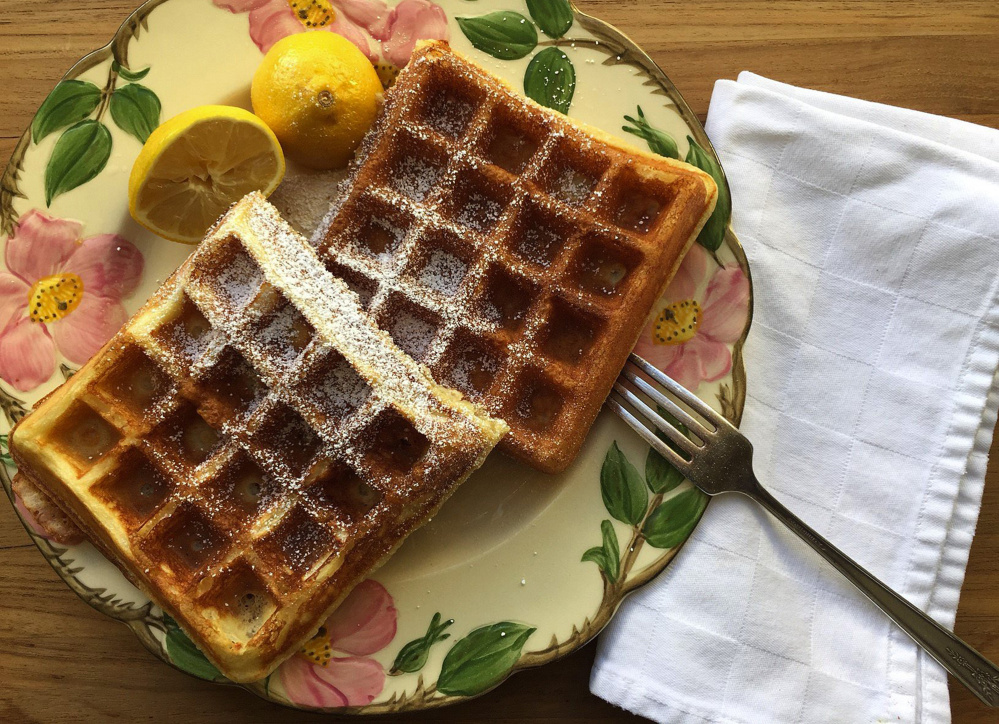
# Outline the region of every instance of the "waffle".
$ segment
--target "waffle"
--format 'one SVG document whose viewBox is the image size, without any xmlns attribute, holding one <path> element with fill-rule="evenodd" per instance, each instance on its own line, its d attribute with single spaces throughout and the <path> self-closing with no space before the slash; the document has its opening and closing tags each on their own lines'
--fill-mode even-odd
<svg viewBox="0 0 999 724">
<path fill-rule="evenodd" d="M 507 452 L 544 471 L 557 472 L 571 464 L 639 333 L 654 302 L 661 295 L 686 250 L 714 208 L 718 190 L 710 176 L 687 164 L 648 154 L 531 102 L 441 42 L 421 43 L 387 95 L 385 107 L 362 145 L 339 198 L 311 239 L 328 269 L 347 282 L 400 347 L 429 367 L 436 380 L 459 389 L 509 424 L 511 431 L 501 445 Z"/>
<path fill-rule="evenodd" d="M 230 680 L 247 682 L 261 678 L 308 640 L 336 605 L 415 528 L 424 522 L 482 461 L 507 428 L 452 390 L 437 386 L 423 368 L 399 350 L 359 307 L 355 295 L 323 269 L 305 238 L 292 231 L 262 197 L 254 193 L 231 208 L 197 250 L 97 356 L 47 398 L 13 430 L 10 447 L 21 474 L 47 492 L 125 573 L 176 619 L 206 655 Z"/>
</svg>

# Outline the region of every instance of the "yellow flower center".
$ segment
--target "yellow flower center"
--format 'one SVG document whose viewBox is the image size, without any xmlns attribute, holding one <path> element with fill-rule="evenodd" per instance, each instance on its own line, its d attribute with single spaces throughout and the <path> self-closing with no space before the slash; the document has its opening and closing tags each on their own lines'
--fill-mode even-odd
<svg viewBox="0 0 999 724">
<path fill-rule="evenodd" d="M 393 64 L 386 61 L 381 61 L 374 64 L 375 71 L 384 88 L 386 89 L 393 85 L 400 71 L 400 69 Z"/>
<path fill-rule="evenodd" d="M 325 626 L 321 626 L 316 635 L 306 643 L 299 653 L 314 663 L 323 667 L 327 666 L 331 658 L 331 649 L 329 635 Z"/>
<path fill-rule="evenodd" d="M 655 320 L 653 331 L 653 343 L 664 345 L 677 345 L 686 342 L 695 336 L 701 320 L 701 310 L 697 301 L 691 299 L 675 302 L 665 307 Z"/>
<path fill-rule="evenodd" d="M 309 29 L 323 28 L 333 22 L 337 17 L 330 0 L 287 0 L 289 6 L 303 26 Z"/>
<path fill-rule="evenodd" d="M 37 281 L 31 288 L 29 292 L 29 314 L 32 321 L 43 323 L 48 323 L 56 321 L 65 317 L 78 307 L 82 299 L 84 289 L 81 277 L 73 273 L 67 272 L 48 276 Z"/>
</svg>

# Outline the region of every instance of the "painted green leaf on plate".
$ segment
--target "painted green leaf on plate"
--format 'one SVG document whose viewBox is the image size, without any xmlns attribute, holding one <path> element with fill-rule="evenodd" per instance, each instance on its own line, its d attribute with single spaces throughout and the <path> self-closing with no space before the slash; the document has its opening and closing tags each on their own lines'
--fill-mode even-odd
<svg viewBox="0 0 999 724">
<path fill-rule="evenodd" d="M 683 475 L 654 448 L 650 448 L 646 461 L 645 471 L 646 481 L 650 490 L 657 494 L 669 492 L 677 487 L 684 479 Z M 658 413 L 670 422 L 685 435 L 689 436 L 689 431 L 680 421 L 662 407 L 657 405 Z M 679 453 L 681 449 L 660 431 L 655 430 L 656 437 L 663 441 L 669 448 Z"/>
<path fill-rule="evenodd" d="M 31 138 L 36 144 L 52 132 L 79 122 L 89 116 L 100 105 L 101 91 L 94 83 L 77 80 L 66 80 L 58 84 L 40 106 L 31 124 Z"/>
<path fill-rule="evenodd" d="M 524 85 L 526 95 L 538 103 L 563 113 L 567 113 L 571 103 L 576 83 L 575 69 L 566 54 L 557 48 L 551 47 L 541 51 L 531 60 L 525 72 Z"/>
<path fill-rule="evenodd" d="M 618 540 L 611 521 L 604 519 L 601 524 L 602 545 L 587 549 L 581 558 L 581 562 L 595 562 L 604 573 L 612 584 L 617 580 L 620 572 L 620 554 Z"/>
<path fill-rule="evenodd" d="M 620 449 L 615 441 L 607 453 L 600 472 L 601 494 L 605 507 L 613 518 L 630 525 L 637 525 L 645 513 L 648 502 L 648 494 L 645 484 L 637 470 Z"/>
<path fill-rule="evenodd" d="M 13 459 L 9 452 L 8 441 L 8 435 L 3 433 L 0 437 L 0 462 L 13 466 Z"/>
<path fill-rule="evenodd" d="M 116 61 L 112 61 L 112 70 L 118 73 L 120 77 L 128 81 L 137 81 L 143 79 L 149 72 L 151 68 L 147 67 L 138 71 L 133 71 L 122 66 Z"/>
<path fill-rule="evenodd" d="M 609 567 L 603 546 L 597 546 L 589 548 L 585 551 L 581 558 L 581 562 L 594 562 L 600 569 L 606 573 Z"/>
<path fill-rule="evenodd" d="M 539 41 L 535 25 L 521 14 L 513 11 L 497 11 L 486 15 L 468 18 L 462 17 L 455 18 L 461 30 L 474 47 L 499 59 L 510 60 L 521 58 L 533 51 Z"/>
<path fill-rule="evenodd" d="M 620 567 L 620 554 L 618 540 L 611 521 L 606 519 L 601 522 L 602 546 L 606 556 L 607 570 L 608 577 L 612 583 L 615 582 L 618 576 Z"/>
<path fill-rule="evenodd" d="M 104 169 L 111 154 L 112 140 L 110 132 L 104 124 L 91 119 L 80 122 L 66 130 L 56 143 L 46 167 L 44 182 L 47 206 L 58 196 L 79 186 L 93 179 Z"/>
<path fill-rule="evenodd" d="M 691 488 L 661 503 L 649 516 L 643 528 L 643 536 L 651 546 L 662 549 L 672 548 L 683 542 L 689 535 L 706 507 L 708 496 L 695 488 Z"/>
<path fill-rule="evenodd" d="M 637 117 L 625 115 L 623 119 L 632 125 L 622 125 L 622 130 L 645 140 L 652 152 L 669 158 L 678 159 L 679 153 L 676 141 L 669 133 L 655 128 L 647 121 L 641 106 L 637 106 Z"/>
<path fill-rule="evenodd" d="M 164 620 L 167 630 L 165 641 L 166 651 L 171 661 L 183 670 L 200 678 L 212 681 L 226 678 L 221 673 L 201 652 L 173 619 L 165 615 Z"/>
<path fill-rule="evenodd" d="M 666 493 L 676 488 L 684 479 L 683 475 L 654 449 L 650 448 L 646 461 L 645 471 L 646 481 L 650 490 L 654 493 Z"/>
<path fill-rule="evenodd" d="M 161 104 L 156 94 L 148 88 L 137 83 L 130 83 L 114 91 L 110 101 L 110 110 L 111 116 L 117 126 L 138 139 L 141 143 L 145 143 L 152 131 L 159 125 L 160 119 Z"/>
<path fill-rule="evenodd" d="M 721 169 L 714 159 L 688 135 L 689 148 L 685 161 L 697 167 L 710 174 L 718 186 L 718 197 L 715 209 L 711 216 L 699 234 L 697 242 L 711 251 L 717 250 L 723 242 L 731 213 L 731 197 Z"/>
<path fill-rule="evenodd" d="M 414 673 L 423 668 L 427 661 L 430 650 L 433 645 L 450 637 L 449 633 L 442 633 L 455 622 L 453 618 L 442 622 L 440 613 L 436 612 L 432 618 L 427 631 L 423 637 L 411 641 L 404 645 L 397 656 L 390 672 L 393 675 L 401 673 Z"/>
<path fill-rule="evenodd" d="M 473 696 L 487 690 L 501 681 L 508 673 L 520 657 L 523 646 L 536 628 L 513 622 L 505 621 L 477 628 L 455 643 L 445 657 L 437 683 L 437 691 L 452 696 Z"/>
<path fill-rule="evenodd" d="M 560 38 L 566 33 L 573 23 L 573 13 L 568 0 L 527 0 L 527 4 L 530 15 L 545 34 L 553 38 Z"/>
</svg>

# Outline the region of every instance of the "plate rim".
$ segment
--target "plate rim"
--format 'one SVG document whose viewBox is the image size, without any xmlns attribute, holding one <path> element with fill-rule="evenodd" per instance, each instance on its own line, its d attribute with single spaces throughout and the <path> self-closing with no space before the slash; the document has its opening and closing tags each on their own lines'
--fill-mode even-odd
<svg viewBox="0 0 999 724">
<path fill-rule="evenodd" d="M 492 686 L 471 696 L 447 695 L 421 700 L 417 706 L 408 706 L 424 688 L 422 674 L 412 697 L 394 695 L 388 700 L 367 705 L 327 709 L 291 703 L 273 696 L 256 684 L 240 684 L 226 680 L 209 682 L 246 689 L 266 701 L 291 709 L 339 715 L 373 715 L 439 708 L 481 697 L 499 687 L 512 675 L 557 661 L 587 645 L 606 627 L 629 596 L 657 578 L 668 566 L 689 540 L 689 535 L 682 542 L 651 562 L 635 576 L 633 584 L 625 586 L 618 598 L 592 621 L 586 616 L 587 633 L 559 643 L 554 637 L 551 645 L 539 651 L 524 652 L 508 672 Z M 74 569 L 61 558 L 68 550 L 34 533 L 15 509 L 15 514 L 44 559 L 73 592 L 90 607 L 130 628 L 145 648 L 163 662 L 196 680 L 207 681 L 174 663 L 149 630 L 146 619 L 154 602 L 126 610 L 115 606 L 113 597 L 104 595 L 105 589 L 88 587 L 76 578 Z M 728 189 L 727 175 L 703 126 L 671 79 L 648 53 L 625 33 L 613 25 L 579 9 L 574 0 L 567 0 L 575 23 L 601 39 L 616 43 L 631 56 L 630 61 L 663 89 L 698 144 L 710 154 L 721 171 L 723 182 Z M 148 27 L 145 20 L 155 9 L 171 0 L 145 0 L 124 19 L 109 42 L 87 53 L 74 63 L 53 85 L 75 78 L 110 58 L 127 68 L 128 43 Z M 737 426 L 741 423 L 747 392 L 747 380 L 743 351 L 753 321 L 754 303 L 752 275 L 747 255 L 729 220 L 723 242 L 733 254 L 749 285 L 747 316 L 741 335 L 732 345 L 733 412 L 729 419 Z M 0 235 L 9 235 L 14 223 L 14 198 L 27 199 L 17 184 L 31 136 L 30 123 L 18 139 L 0 178 Z M 13 508 L 15 503 L 10 474 L 5 464 L 0 466 L 0 482 Z M 7 414 L 15 419 L 16 412 Z"/>
</svg>

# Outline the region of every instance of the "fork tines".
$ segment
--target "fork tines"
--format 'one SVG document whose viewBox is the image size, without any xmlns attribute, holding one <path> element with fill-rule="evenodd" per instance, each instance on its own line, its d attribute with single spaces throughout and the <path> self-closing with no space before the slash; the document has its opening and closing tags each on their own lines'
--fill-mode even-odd
<svg viewBox="0 0 999 724">
<path fill-rule="evenodd" d="M 675 426 L 674 420 L 685 426 L 694 437 L 706 443 L 727 421 L 700 399 L 640 357 L 631 354 L 607 401 L 611 408 L 635 431 L 670 462 L 683 472 L 688 471 L 690 459 L 703 447 Z M 693 415 L 651 383 L 646 376 L 675 397 L 699 417 Z M 675 447 L 666 444 L 639 416 L 671 441 Z M 645 397 L 673 417 L 672 421 L 647 402 Z M 637 394 L 629 386 L 641 393 Z"/>
<path fill-rule="evenodd" d="M 632 353 L 629 357 L 628 362 L 637 367 L 649 377 L 679 399 L 693 410 L 711 425 L 710 431 L 715 431 L 721 426 L 727 424 L 724 418 L 703 401 L 691 392 L 640 357 Z M 697 422 L 667 398 L 661 396 L 656 401 L 664 405 L 670 412 L 678 417 L 685 425 L 704 428 L 703 424 Z M 625 372 L 629 371 L 626 365 Z"/>
<path fill-rule="evenodd" d="M 607 403 L 621 419 L 672 464 L 686 476 L 688 468 L 688 461 L 658 438 L 650 429 L 631 413 L 620 401 L 621 396 L 615 389 L 608 398 Z M 663 425 L 679 435 L 679 431 L 666 424 L 664 420 Z"/>
</svg>

